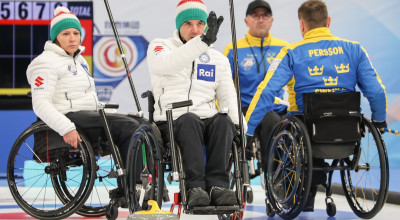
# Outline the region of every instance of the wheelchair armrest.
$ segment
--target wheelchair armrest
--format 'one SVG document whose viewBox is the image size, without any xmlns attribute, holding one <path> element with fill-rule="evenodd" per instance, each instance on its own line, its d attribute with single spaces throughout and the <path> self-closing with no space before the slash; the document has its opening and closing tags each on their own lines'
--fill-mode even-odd
<svg viewBox="0 0 400 220">
<path fill-rule="evenodd" d="M 192 106 L 193 104 L 192 100 L 185 100 L 187 101 L 176 102 L 167 104 L 166 107 L 166 108 L 170 110 L 171 109 L 179 108 L 183 107 Z"/>
</svg>

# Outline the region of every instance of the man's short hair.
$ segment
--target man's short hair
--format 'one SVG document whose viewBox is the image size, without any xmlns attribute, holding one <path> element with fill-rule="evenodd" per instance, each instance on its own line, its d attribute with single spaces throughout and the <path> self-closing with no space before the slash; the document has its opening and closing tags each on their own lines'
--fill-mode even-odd
<svg viewBox="0 0 400 220">
<path fill-rule="evenodd" d="M 304 21 L 306 25 L 310 30 L 316 28 L 321 27 L 325 27 L 327 26 L 328 18 L 329 17 L 327 7 L 325 3 L 323 1 L 319 0 L 308 0 L 301 5 L 298 10 L 298 18 Z"/>
</svg>

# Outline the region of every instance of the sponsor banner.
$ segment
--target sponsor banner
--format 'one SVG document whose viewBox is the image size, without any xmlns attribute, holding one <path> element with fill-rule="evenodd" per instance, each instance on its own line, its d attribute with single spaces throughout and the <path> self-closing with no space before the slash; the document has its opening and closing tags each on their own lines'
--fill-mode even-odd
<svg viewBox="0 0 400 220">
<path fill-rule="evenodd" d="M 93 50 L 93 21 L 89 19 L 81 19 L 80 21 L 82 28 L 82 34 L 81 39 L 82 43 L 81 44 L 85 47 L 85 51 L 80 55 L 87 56 L 92 56 Z"/>
<path fill-rule="evenodd" d="M 100 101 L 109 101 L 112 95 L 112 91 L 126 76 L 126 69 L 123 61 L 116 41 L 114 36 L 94 36 L 93 41 L 93 75 L 95 80 L 97 93 L 98 93 Z M 148 42 L 141 36 L 120 36 L 120 41 L 124 51 L 126 61 L 130 72 L 132 72 L 135 68 L 146 56 Z"/>
</svg>

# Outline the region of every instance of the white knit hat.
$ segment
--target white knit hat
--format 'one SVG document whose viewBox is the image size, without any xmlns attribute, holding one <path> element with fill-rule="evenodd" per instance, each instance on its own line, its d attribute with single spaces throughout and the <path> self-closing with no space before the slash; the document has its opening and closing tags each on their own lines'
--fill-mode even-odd
<svg viewBox="0 0 400 220">
<path fill-rule="evenodd" d="M 177 6 L 176 11 L 176 26 L 177 30 L 179 30 L 182 24 L 187 21 L 190 20 L 200 20 L 204 22 L 205 23 L 207 22 L 208 14 L 207 9 L 204 3 L 200 0 L 181 0 Z"/>
<path fill-rule="evenodd" d="M 76 15 L 69 11 L 69 9 L 65 7 L 61 6 L 58 6 L 54 11 L 54 16 L 52 20 L 51 19 L 50 37 L 52 42 L 55 42 L 55 40 L 57 36 L 62 30 L 70 28 L 77 28 L 82 36 L 81 26 L 80 22 L 76 16 Z"/>
</svg>

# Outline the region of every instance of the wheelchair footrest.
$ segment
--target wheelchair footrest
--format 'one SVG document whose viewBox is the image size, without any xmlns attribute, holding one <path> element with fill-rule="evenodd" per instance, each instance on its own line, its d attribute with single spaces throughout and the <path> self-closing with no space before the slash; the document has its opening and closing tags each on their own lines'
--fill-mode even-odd
<svg viewBox="0 0 400 220">
<path fill-rule="evenodd" d="M 192 207 L 184 211 L 188 214 L 203 215 L 207 215 L 224 214 L 228 214 L 237 213 L 241 211 L 239 206 L 237 205 L 233 205 L 235 206 L 206 206 L 196 207 Z"/>
</svg>

